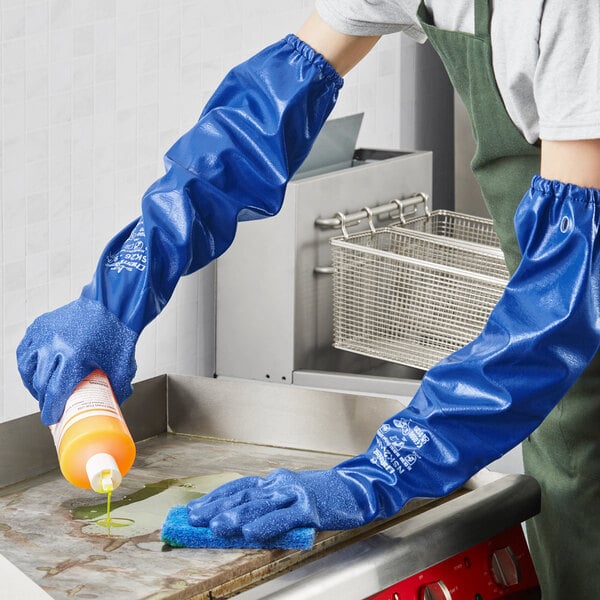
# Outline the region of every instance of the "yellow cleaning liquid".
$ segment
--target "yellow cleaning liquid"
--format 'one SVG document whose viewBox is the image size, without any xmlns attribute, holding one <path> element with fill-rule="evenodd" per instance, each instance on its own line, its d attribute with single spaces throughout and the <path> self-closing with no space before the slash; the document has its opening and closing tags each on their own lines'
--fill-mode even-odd
<svg viewBox="0 0 600 600">
<path fill-rule="evenodd" d="M 135 458 L 136 448 L 110 385 L 108 378 L 102 371 L 96 370 L 83 380 L 76 388 L 67 403 L 60 421 L 51 427 L 61 470 L 65 478 L 75 486 L 103 493 L 110 493 L 120 485 L 122 477 L 130 470 Z"/>
<path fill-rule="evenodd" d="M 105 518 L 98 521 L 97 520 L 97 524 L 103 527 L 107 527 L 108 535 L 110 535 L 112 522 L 111 519 L 111 505 L 112 489 L 107 490 L 107 505 Z"/>
</svg>

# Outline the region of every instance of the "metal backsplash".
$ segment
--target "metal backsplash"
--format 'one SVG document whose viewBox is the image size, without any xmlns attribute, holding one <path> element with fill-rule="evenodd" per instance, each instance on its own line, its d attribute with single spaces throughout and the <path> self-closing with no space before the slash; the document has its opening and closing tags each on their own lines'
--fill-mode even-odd
<svg viewBox="0 0 600 600">
<path fill-rule="evenodd" d="M 310 389 L 280 384 L 222 378 L 170 375 L 164 375 L 134 384 L 134 394 L 123 405 L 123 413 L 136 442 L 168 432 L 265 445 L 349 455 L 361 452 L 366 448 L 380 423 L 403 408 L 402 397 L 394 398 Z M 41 424 L 38 413 L 0 424 L 0 488 L 59 468 L 50 431 Z M 408 381 L 404 389 L 407 401 L 415 390 Z"/>
</svg>

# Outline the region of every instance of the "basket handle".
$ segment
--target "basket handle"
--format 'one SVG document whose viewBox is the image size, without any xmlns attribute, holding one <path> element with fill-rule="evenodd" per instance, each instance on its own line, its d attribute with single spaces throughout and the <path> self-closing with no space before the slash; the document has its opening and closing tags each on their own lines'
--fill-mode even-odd
<svg viewBox="0 0 600 600">
<path fill-rule="evenodd" d="M 353 225 L 358 225 L 364 218 L 368 219 L 370 229 L 373 233 L 375 230 L 374 219 L 376 217 L 380 220 L 391 220 L 397 218 L 398 211 L 400 220 L 404 224 L 407 216 L 412 216 L 416 215 L 419 209 L 419 205 L 423 205 L 423 212 L 428 218 L 431 214 L 430 201 L 429 195 L 422 192 L 419 192 L 410 197 L 401 199 L 395 199 L 385 204 L 371 207 L 366 207 L 358 211 L 346 214 L 341 212 L 336 212 L 332 217 L 326 218 L 320 217 L 315 220 L 315 225 L 321 229 L 341 229 L 345 239 L 348 235 L 347 228 Z M 408 210 L 412 211 L 409 213 L 405 212 Z"/>
<path fill-rule="evenodd" d="M 429 218 L 431 214 L 428 204 L 429 204 L 429 196 L 423 193 L 419 193 L 407 200 L 395 199 L 391 202 L 397 206 L 399 213 L 399 218 L 402 225 L 406 225 L 406 216 L 415 216 L 418 211 L 418 204 L 423 201 L 425 217 Z M 406 213 L 404 209 L 411 209 L 411 213 Z"/>
</svg>

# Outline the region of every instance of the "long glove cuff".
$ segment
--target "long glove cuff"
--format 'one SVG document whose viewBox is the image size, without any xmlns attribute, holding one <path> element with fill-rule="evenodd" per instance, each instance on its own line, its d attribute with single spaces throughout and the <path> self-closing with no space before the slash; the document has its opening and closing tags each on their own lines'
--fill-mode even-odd
<svg viewBox="0 0 600 600">
<path fill-rule="evenodd" d="M 262 218 L 276 214 L 281 208 L 286 184 L 306 157 L 317 135 L 334 105 L 343 81 L 328 62 L 295 36 L 290 35 L 230 71 L 206 106 L 197 124 L 179 139 L 165 155 L 166 174 L 149 188 L 142 200 L 142 217 L 116 236 L 104 251 L 93 281 L 82 291 L 85 296 L 102 302 L 129 327 L 138 333 L 160 312 L 171 296 L 180 277 L 195 271 L 221 255 L 232 242 L 238 221 Z"/>
<path fill-rule="evenodd" d="M 426 374 L 417 393 L 408 407 L 382 425 L 367 452 L 342 463 L 336 469 L 360 504 L 365 521 L 394 514 L 410 499 L 416 497 L 438 497 L 453 491 L 479 470 L 520 442 L 537 427 L 581 374 L 598 350 L 600 339 L 600 245 L 598 230 L 600 219 L 600 191 L 535 177 L 516 214 L 515 225 L 523 258 L 482 332 L 473 342 L 441 361 Z"/>
</svg>

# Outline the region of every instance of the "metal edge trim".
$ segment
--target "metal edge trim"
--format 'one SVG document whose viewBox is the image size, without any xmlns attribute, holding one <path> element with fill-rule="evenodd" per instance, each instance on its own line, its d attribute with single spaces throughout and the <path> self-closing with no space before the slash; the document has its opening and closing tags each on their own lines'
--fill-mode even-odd
<svg viewBox="0 0 600 600">
<path fill-rule="evenodd" d="M 524 475 L 506 475 L 496 481 L 427 510 L 372 536 L 323 557 L 316 561 L 238 595 L 239 600 L 301 600 L 308 598 L 315 600 L 327 600 L 334 595 L 357 599 L 368 597 L 429 567 L 468 549 L 537 514 L 540 508 L 540 486 L 534 478 Z M 490 520 L 490 514 L 497 517 Z"/>
</svg>

